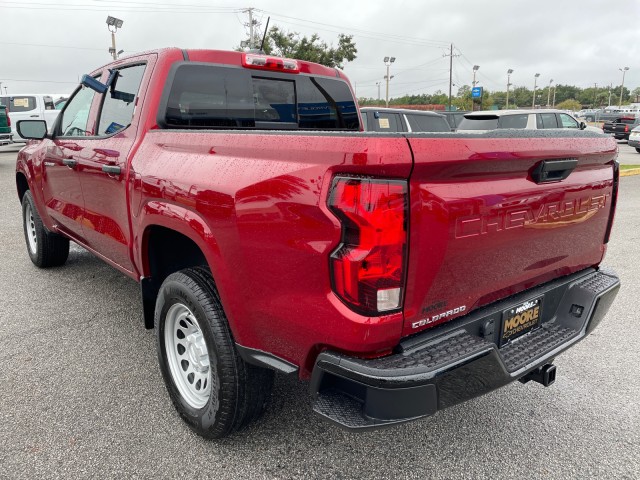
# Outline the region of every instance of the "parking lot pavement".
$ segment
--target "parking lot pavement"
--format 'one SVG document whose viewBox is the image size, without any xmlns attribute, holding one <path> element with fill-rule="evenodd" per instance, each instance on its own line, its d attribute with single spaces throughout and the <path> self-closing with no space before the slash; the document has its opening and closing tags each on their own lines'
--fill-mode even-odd
<svg viewBox="0 0 640 480">
<path fill-rule="evenodd" d="M 628 145 L 626 141 L 618 141 L 619 154 L 618 159 L 619 162 L 624 165 L 640 165 L 640 153 L 637 152 L 635 148 Z"/>
<path fill-rule="evenodd" d="M 556 384 L 546 389 L 537 384 L 514 384 L 423 420 L 390 429 L 359 434 L 348 433 L 320 420 L 309 409 L 307 386 L 294 378 L 277 377 L 271 408 L 257 425 L 218 443 L 202 440 L 186 428 L 169 401 L 157 366 L 153 332 L 143 329 L 137 285 L 78 247 L 72 249 L 67 266 L 43 271 L 33 267 L 26 253 L 14 183 L 15 153 L 0 153 L 0 239 L 3 254 L 0 266 L 0 339 L 0 478 L 140 477 L 145 478 L 377 478 L 640 478 L 640 424 L 638 358 L 640 339 L 637 312 L 640 295 L 640 176 L 622 178 L 614 231 L 605 263 L 618 271 L 623 287 L 607 318 L 589 338 L 556 359 L 558 374 Z"/>
</svg>

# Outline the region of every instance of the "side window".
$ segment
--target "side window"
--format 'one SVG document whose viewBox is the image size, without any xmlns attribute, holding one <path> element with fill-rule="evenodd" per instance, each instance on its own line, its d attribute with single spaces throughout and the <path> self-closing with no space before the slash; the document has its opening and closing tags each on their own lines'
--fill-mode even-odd
<svg viewBox="0 0 640 480">
<path fill-rule="evenodd" d="M 27 112 L 36 109 L 36 98 L 33 96 L 11 96 L 7 97 L 2 97 L 6 99 L 2 103 L 7 106 L 9 112 Z"/>
<path fill-rule="evenodd" d="M 44 96 L 43 98 L 45 107 L 45 110 L 54 110 L 55 108 L 54 103 L 52 97 L 48 96 Z"/>
<path fill-rule="evenodd" d="M 368 113 L 366 112 L 361 112 L 361 114 L 363 126 L 364 131 L 369 131 L 368 124 Z"/>
<path fill-rule="evenodd" d="M 417 115 L 407 114 L 406 117 L 413 132 L 450 132 L 451 128 L 444 117 L 427 115 Z"/>
<path fill-rule="evenodd" d="M 579 127 L 578 122 L 568 115 L 566 114 L 561 114 L 563 113 L 559 114 L 559 115 L 561 123 L 561 127 L 564 128 L 573 128 L 578 129 Z"/>
<path fill-rule="evenodd" d="M 93 101 L 95 93 L 92 89 L 82 86 L 70 100 L 67 104 L 65 110 L 61 112 L 60 131 L 61 136 L 89 136 L 93 133 L 87 131 L 87 127 L 91 105 Z"/>
<path fill-rule="evenodd" d="M 113 134 L 128 127 L 132 120 L 136 103 L 136 100 L 146 65 L 135 65 L 137 66 L 126 67 L 118 70 L 119 74 L 116 79 L 114 84 L 104 96 L 98 128 L 98 135 L 108 135 Z"/>
<path fill-rule="evenodd" d="M 507 129 L 525 129 L 527 125 L 528 119 L 528 114 L 516 114 L 512 115 L 504 115 L 500 117 L 499 122 L 498 128 Z"/>
<path fill-rule="evenodd" d="M 558 126 L 556 114 L 552 113 L 546 113 L 542 114 L 537 114 L 537 128 L 540 129 L 558 128 Z"/>
<path fill-rule="evenodd" d="M 400 121 L 399 115 L 394 113 L 374 112 L 373 127 L 373 131 L 384 132 L 396 132 L 403 131 Z"/>
</svg>

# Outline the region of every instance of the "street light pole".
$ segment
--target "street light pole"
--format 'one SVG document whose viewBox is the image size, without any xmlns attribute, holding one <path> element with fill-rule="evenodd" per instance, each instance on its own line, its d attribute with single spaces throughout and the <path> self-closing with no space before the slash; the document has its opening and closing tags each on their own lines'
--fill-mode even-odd
<svg viewBox="0 0 640 480">
<path fill-rule="evenodd" d="M 508 69 L 507 74 L 508 74 L 507 85 L 507 89 L 506 102 L 505 109 L 508 109 L 509 93 L 509 89 L 511 85 L 510 80 L 510 76 L 513 72 L 513 70 L 512 69 Z"/>
<path fill-rule="evenodd" d="M 377 98 L 379 102 L 380 100 L 380 88 L 381 82 L 376 82 L 376 83 L 378 94 Z"/>
<path fill-rule="evenodd" d="M 386 66 L 386 73 L 387 73 L 385 77 L 386 81 L 386 99 L 385 103 L 387 108 L 389 105 L 389 82 L 392 77 L 390 77 L 389 72 L 390 67 L 393 62 L 395 61 L 395 57 L 390 57 L 386 56 L 388 57 L 384 57 L 383 61 Z"/>
<path fill-rule="evenodd" d="M 547 105 L 546 103 L 547 109 L 550 105 L 550 99 L 551 89 L 551 85 L 553 81 L 553 79 L 550 79 L 549 84 L 548 94 Z"/>
<path fill-rule="evenodd" d="M 123 23 L 123 20 L 110 16 L 108 16 L 106 22 L 108 26 L 108 29 L 111 33 L 112 46 L 109 48 L 109 52 L 112 56 L 114 61 L 118 59 L 118 53 L 116 49 L 115 33 L 118 29 L 122 27 Z"/>
<path fill-rule="evenodd" d="M 536 73 L 534 77 L 534 85 L 533 94 L 532 109 L 535 108 L 535 99 L 537 84 L 537 79 L 540 75 L 540 73 Z"/>
<path fill-rule="evenodd" d="M 554 85 L 554 91 L 553 95 L 552 108 L 555 108 L 556 95 L 556 91 L 557 87 Z"/>
<path fill-rule="evenodd" d="M 623 96 L 624 82 L 626 71 L 630 70 L 629 69 L 629 67 L 624 67 L 624 69 L 620 68 L 618 69 L 623 73 L 622 82 L 620 96 L 620 108 L 622 108 Z"/>
<path fill-rule="evenodd" d="M 473 111 L 475 110 L 475 106 L 473 98 L 473 90 L 478 82 L 476 82 L 476 73 L 480 67 L 479 65 L 474 65 L 473 68 L 473 79 L 472 83 L 471 102 L 471 110 Z"/>
</svg>

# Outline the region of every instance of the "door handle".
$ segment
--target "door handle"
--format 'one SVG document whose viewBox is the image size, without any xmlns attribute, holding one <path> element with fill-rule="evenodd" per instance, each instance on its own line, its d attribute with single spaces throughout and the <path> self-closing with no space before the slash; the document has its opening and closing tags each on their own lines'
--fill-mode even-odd
<svg viewBox="0 0 640 480">
<path fill-rule="evenodd" d="M 30 115 L 30 118 L 39 118 L 39 115 Z"/>
<path fill-rule="evenodd" d="M 121 167 L 116 165 L 103 165 L 102 167 L 102 171 L 108 174 L 120 175 L 121 171 Z"/>
<path fill-rule="evenodd" d="M 578 163 L 578 159 L 559 159 L 557 160 L 544 160 L 538 164 L 531 174 L 532 179 L 538 184 L 565 180 L 576 167 Z"/>
<path fill-rule="evenodd" d="M 72 158 L 64 158 L 62 161 L 63 164 L 71 168 L 75 168 L 77 164 L 77 160 L 75 160 Z"/>
</svg>

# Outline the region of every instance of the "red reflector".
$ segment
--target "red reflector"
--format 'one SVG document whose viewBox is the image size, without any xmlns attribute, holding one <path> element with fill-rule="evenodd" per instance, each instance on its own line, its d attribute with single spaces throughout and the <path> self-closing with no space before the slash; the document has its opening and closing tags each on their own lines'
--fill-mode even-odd
<svg viewBox="0 0 640 480">
<path fill-rule="evenodd" d="M 405 264 L 407 237 L 407 182 L 398 180 L 365 179 L 345 177 L 334 177 L 327 205 L 342 223 L 342 243 L 332 254 L 330 259 L 334 292 L 346 303 L 356 311 L 369 315 L 375 315 L 401 309 L 404 290 Z"/>
<path fill-rule="evenodd" d="M 242 65 L 246 68 L 261 69 L 266 70 L 279 71 L 287 73 L 299 73 L 299 66 L 297 61 L 292 59 L 275 57 L 271 57 L 263 55 L 244 53 L 242 57 Z"/>
</svg>

